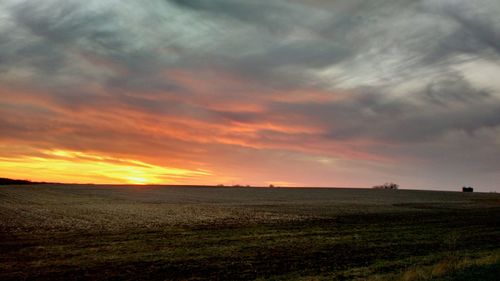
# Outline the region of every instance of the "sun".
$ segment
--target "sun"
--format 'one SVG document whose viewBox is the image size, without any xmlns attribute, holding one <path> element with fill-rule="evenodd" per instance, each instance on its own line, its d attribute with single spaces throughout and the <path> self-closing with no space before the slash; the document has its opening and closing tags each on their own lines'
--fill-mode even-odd
<svg viewBox="0 0 500 281">
<path fill-rule="evenodd" d="M 140 177 L 126 177 L 126 180 L 131 184 L 143 185 L 151 183 L 148 179 Z"/>
</svg>

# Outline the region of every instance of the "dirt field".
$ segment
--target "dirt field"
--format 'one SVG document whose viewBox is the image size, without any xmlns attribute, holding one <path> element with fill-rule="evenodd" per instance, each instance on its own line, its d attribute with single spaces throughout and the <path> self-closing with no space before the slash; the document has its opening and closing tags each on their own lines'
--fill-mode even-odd
<svg viewBox="0 0 500 281">
<path fill-rule="evenodd" d="M 395 190 L 341 189 L 290 189 L 130 186 L 56 185 L 36 185 L 32 186 L 0 186 L 0 280 L 36 279 L 41 280 L 109 279 L 180 280 L 411 280 L 496 280 L 500 273 L 500 195 L 495 194 Z"/>
</svg>

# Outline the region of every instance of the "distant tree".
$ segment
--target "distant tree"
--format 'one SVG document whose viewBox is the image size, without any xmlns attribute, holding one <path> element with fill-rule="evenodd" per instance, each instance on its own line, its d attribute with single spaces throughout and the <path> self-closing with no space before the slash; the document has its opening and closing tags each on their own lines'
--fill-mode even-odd
<svg viewBox="0 0 500 281">
<path fill-rule="evenodd" d="M 270 183 L 269 188 L 274 188 L 274 186 L 275 185 L 271 184 Z"/>
<path fill-rule="evenodd" d="M 372 187 L 375 189 L 388 189 L 395 190 L 399 188 L 399 185 L 391 182 L 389 183 L 385 183 L 382 185 L 378 185 Z"/>
<path fill-rule="evenodd" d="M 38 182 L 32 182 L 28 180 L 20 180 L 5 178 L 0 178 L 0 185 L 13 185 L 30 184 L 35 184 Z"/>
</svg>

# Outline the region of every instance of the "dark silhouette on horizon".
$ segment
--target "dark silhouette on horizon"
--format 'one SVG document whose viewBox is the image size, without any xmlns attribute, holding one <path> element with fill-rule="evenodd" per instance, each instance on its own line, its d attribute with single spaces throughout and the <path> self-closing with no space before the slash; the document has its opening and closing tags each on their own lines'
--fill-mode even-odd
<svg viewBox="0 0 500 281">
<path fill-rule="evenodd" d="M 463 186 L 465 187 L 462 187 L 462 192 L 473 192 L 473 187 L 468 186 L 470 187 Z"/>
<path fill-rule="evenodd" d="M 390 183 L 386 183 L 382 185 L 379 185 L 373 186 L 373 189 L 384 189 L 397 190 L 399 187 L 399 185 L 391 182 Z"/>
<path fill-rule="evenodd" d="M 36 182 L 28 180 L 24 180 L 5 178 L 0 178 L 0 185 L 20 185 L 39 184 L 49 184 L 49 182 Z"/>
</svg>

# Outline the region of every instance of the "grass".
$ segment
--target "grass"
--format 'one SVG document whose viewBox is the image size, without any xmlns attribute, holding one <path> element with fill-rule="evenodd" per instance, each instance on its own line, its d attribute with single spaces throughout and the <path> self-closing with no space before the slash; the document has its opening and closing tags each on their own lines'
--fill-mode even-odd
<svg viewBox="0 0 500 281">
<path fill-rule="evenodd" d="M 328 190 L 280 189 L 159 187 L 59 185 L 9 186 L 0 188 L 0 280 L 34 279 L 41 280 L 119 279 L 176 280 L 489 280 L 489 276 L 498 276 L 500 249 L 500 196 L 496 194 L 468 194 L 449 192 L 334 189 Z"/>
</svg>

